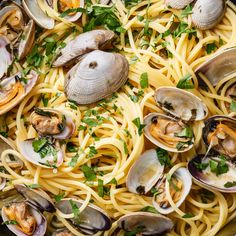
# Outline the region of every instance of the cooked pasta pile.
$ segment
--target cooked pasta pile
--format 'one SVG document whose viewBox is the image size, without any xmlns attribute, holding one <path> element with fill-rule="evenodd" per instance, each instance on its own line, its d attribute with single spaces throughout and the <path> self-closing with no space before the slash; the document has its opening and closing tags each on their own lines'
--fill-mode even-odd
<svg viewBox="0 0 236 236">
<path fill-rule="evenodd" d="M 228 77 L 214 88 L 202 74 L 202 78 L 208 86 L 207 90 L 200 89 L 194 70 L 216 52 L 226 48 L 236 46 L 236 7 L 228 1 L 225 16 L 221 22 L 212 30 L 201 31 L 194 28 L 191 24 L 190 15 L 183 16 L 183 10 L 176 10 L 166 7 L 164 0 L 141 1 L 131 8 L 126 8 L 121 0 L 113 0 L 114 7 L 124 29 L 119 33 L 115 43 L 115 48 L 128 58 L 130 64 L 129 81 L 118 92 L 94 105 L 88 106 L 79 106 L 67 100 L 64 91 L 64 82 L 67 68 L 52 68 L 44 61 L 38 69 L 40 73 L 40 79 L 29 95 L 16 107 L 4 116 L 8 127 L 8 139 L 17 145 L 19 140 L 38 137 L 36 132 L 29 122 L 29 117 L 34 107 L 50 107 L 65 111 L 75 122 L 76 130 L 72 137 L 61 144 L 65 156 L 63 164 L 58 168 L 53 170 L 36 166 L 27 161 L 19 152 L 11 150 L 4 151 L 1 156 L 2 164 L 8 173 L 0 173 L 0 177 L 6 177 L 9 182 L 3 191 L 9 191 L 15 183 L 38 184 L 53 197 L 62 197 L 73 196 L 85 200 L 80 210 L 81 212 L 90 201 L 105 210 L 114 221 L 111 229 L 103 235 L 124 235 L 123 231 L 117 228 L 116 220 L 123 215 L 131 212 L 138 211 L 152 204 L 150 197 L 131 193 L 127 190 L 125 182 L 127 174 L 131 166 L 143 151 L 154 147 L 144 137 L 142 133 L 142 125 L 144 116 L 151 112 L 163 112 L 157 107 L 153 97 L 155 89 L 161 86 L 176 86 L 181 79 L 186 76 L 191 76 L 194 89 L 188 90 L 203 100 L 209 110 L 210 115 L 222 114 L 234 116 L 234 112 L 230 114 L 226 106 L 230 103 L 231 99 L 225 97 L 225 92 L 230 85 L 236 82 L 236 73 Z M 168 216 L 174 221 L 175 227 L 168 235 L 214 236 L 220 228 L 236 216 L 236 194 L 223 194 L 217 191 L 208 190 L 193 183 L 191 191 L 183 204 L 177 209 L 167 190 L 167 198 L 175 211 Z M 45 51 L 41 46 L 47 37 L 53 37 L 58 41 L 62 41 L 66 43 L 83 30 L 83 26 L 87 23 L 87 16 L 83 14 L 81 22 L 75 24 L 57 16 L 57 1 L 53 1 L 54 9 L 48 7 L 40 0 L 41 8 L 46 8 L 48 15 L 56 19 L 57 23 L 54 29 L 40 32 L 36 42 L 39 47 L 40 53 L 45 55 Z M 182 154 L 170 153 L 172 165 L 169 174 L 181 167 L 186 167 L 188 161 L 198 154 L 207 152 L 202 140 L 202 129 L 205 121 L 192 122 L 195 139 L 194 148 Z M 20 158 L 24 163 L 24 167 L 20 172 L 10 168 L 5 160 L 6 156 L 11 153 Z M 83 235 L 68 224 L 58 210 L 55 214 L 61 222 L 57 225 L 64 224 L 74 235 Z M 92 167 L 96 177 L 89 180 L 85 178 L 82 166 Z M 12 74 L 28 67 L 27 61 L 23 65 L 15 60 Z M 167 33 L 172 25 L 173 21 L 182 23 L 182 28 L 173 29 L 175 33 Z M 148 84 L 140 85 L 140 79 L 145 75 L 148 79 Z M 53 213 L 48 216 L 49 223 L 53 218 Z M 187 214 L 192 214 L 192 217 L 182 218 Z M 49 230 L 57 224 L 49 224 Z M 225 85 L 218 96 L 218 90 Z"/>
</svg>

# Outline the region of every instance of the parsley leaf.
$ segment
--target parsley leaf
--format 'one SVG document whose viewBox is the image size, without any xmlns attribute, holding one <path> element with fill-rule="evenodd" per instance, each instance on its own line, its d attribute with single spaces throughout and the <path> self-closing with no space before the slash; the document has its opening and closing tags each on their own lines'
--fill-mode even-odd
<svg viewBox="0 0 236 236">
<path fill-rule="evenodd" d="M 99 124 L 98 123 L 95 119 L 91 118 L 86 118 L 82 119 L 82 122 L 86 124 L 91 127 L 95 127 Z"/>
<path fill-rule="evenodd" d="M 79 155 L 77 152 L 76 155 L 72 157 L 71 161 L 68 163 L 68 166 L 73 167 L 75 167 L 77 163 L 79 156 Z"/>
<path fill-rule="evenodd" d="M 8 220 L 10 221 L 6 221 L 2 222 L 2 225 L 18 225 L 19 223 L 15 220 Z"/>
<path fill-rule="evenodd" d="M 85 164 L 80 167 L 80 168 L 82 172 L 83 172 L 85 177 L 87 181 L 94 181 L 96 178 L 96 173 L 93 168 L 88 166 L 88 165 Z"/>
<path fill-rule="evenodd" d="M 233 182 L 226 182 L 224 185 L 224 187 L 228 188 L 235 187 L 236 185 L 236 181 L 231 181 Z"/>
<path fill-rule="evenodd" d="M 73 213 L 75 218 L 78 218 L 79 214 L 79 208 L 75 202 L 71 199 L 70 198 L 69 202 L 71 206 L 72 210 Z"/>
<path fill-rule="evenodd" d="M 192 14 L 192 11 L 193 7 L 191 5 L 187 5 L 185 9 L 183 9 L 183 11 L 181 13 L 181 17 L 186 17 L 191 14 Z"/>
<path fill-rule="evenodd" d="M 138 133 L 140 137 L 142 134 L 142 132 L 145 126 L 143 123 L 142 125 L 139 117 L 137 118 L 135 118 L 132 122 L 138 129 Z"/>
<path fill-rule="evenodd" d="M 81 13 L 86 13 L 86 10 L 83 8 L 70 8 L 68 9 L 60 14 L 60 15 L 58 16 L 63 18 L 68 15 L 72 13 L 83 12 Z"/>
<path fill-rule="evenodd" d="M 89 150 L 90 148 L 88 156 L 90 158 L 94 156 L 94 155 L 98 153 L 95 147 L 93 146 L 89 146 Z"/>
<path fill-rule="evenodd" d="M 65 194 L 66 193 L 60 193 L 62 194 L 55 195 L 54 198 L 56 202 L 59 202 L 64 198 Z"/>
<path fill-rule="evenodd" d="M 180 79 L 176 87 L 182 89 L 194 89 L 194 86 L 191 81 L 192 81 L 192 76 L 188 74 L 187 75 Z"/>
<path fill-rule="evenodd" d="M 42 187 L 38 184 L 28 184 L 30 185 L 25 185 L 28 187 L 32 189 L 39 188 L 40 188 Z"/>
<path fill-rule="evenodd" d="M 71 153 L 79 151 L 78 150 L 78 149 L 72 142 L 68 142 L 66 147 L 67 151 Z"/>
<path fill-rule="evenodd" d="M 217 175 L 217 176 L 228 172 L 229 168 L 227 164 L 226 165 L 226 160 L 224 156 L 222 154 L 220 157 L 219 155 L 220 161 L 213 160 L 213 159 L 209 161 L 211 171 Z"/>
<path fill-rule="evenodd" d="M 104 191 L 103 180 L 99 179 L 98 180 L 98 194 L 100 197 L 104 197 Z"/>
<path fill-rule="evenodd" d="M 232 101 L 230 105 L 230 111 L 232 112 L 236 112 L 236 102 L 234 101 Z"/>
<path fill-rule="evenodd" d="M 200 171 L 205 170 L 209 165 L 209 163 L 205 163 L 193 162 L 194 166 Z"/>
<path fill-rule="evenodd" d="M 157 148 L 156 151 L 158 159 L 161 164 L 161 165 L 170 166 L 171 166 L 171 161 L 167 151 L 161 148 Z"/>
<path fill-rule="evenodd" d="M 152 206 L 147 206 L 143 208 L 139 211 L 154 213 L 157 214 L 159 214 L 159 212 Z"/>
<path fill-rule="evenodd" d="M 207 54 L 211 54 L 212 52 L 216 51 L 217 47 L 218 48 L 216 44 L 214 43 L 210 43 L 205 46 L 205 47 Z"/>
<path fill-rule="evenodd" d="M 193 131 L 191 127 L 186 127 L 180 132 L 175 134 L 176 137 L 180 137 L 193 138 L 194 134 L 193 135 Z"/>
<path fill-rule="evenodd" d="M 187 213 L 183 215 L 182 218 L 191 218 L 195 216 L 191 213 Z"/>
<path fill-rule="evenodd" d="M 140 85 L 142 89 L 147 88 L 148 88 L 149 84 L 148 80 L 148 76 L 147 72 L 143 73 L 142 72 L 140 79 Z"/>
</svg>

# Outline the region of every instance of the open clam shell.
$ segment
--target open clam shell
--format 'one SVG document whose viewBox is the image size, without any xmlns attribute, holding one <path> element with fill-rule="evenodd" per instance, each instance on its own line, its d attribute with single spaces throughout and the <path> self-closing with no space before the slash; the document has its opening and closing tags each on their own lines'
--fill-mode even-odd
<svg viewBox="0 0 236 236">
<path fill-rule="evenodd" d="M 191 189 L 192 184 L 192 180 L 191 176 L 186 168 L 178 168 L 172 176 L 173 179 L 173 177 L 182 184 L 181 189 L 177 189 L 175 190 L 178 195 L 178 199 L 175 203 L 177 208 L 181 206 L 181 205 L 185 200 L 189 193 Z M 169 204 L 167 199 L 162 199 L 166 197 L 165 193 L 165 189 L 168 181 L 170 181 L 170 187 L 172 184 L 171 180 L 170 180 L 166 177 L 167 178 L 163 181 L 165 182 L 160 181 L 155 188 L 160 191 L 160 193 L 156 195 L 153 196 L 153 205 L 156 209 L 156 210 L 162 214 L 169 214 L 173 212 L 174 212 L 174 210 Z M 164 189 L 162 189 L 161 185 L 163 185 Z"/>
<path fill-rule="evenodd" d="M 30 162 L 36 165 L 46 168 L 56 168 L 60 166 L 63 162 L 64 155 L 63 154 L 62 150 L 54 145 L 47 141 L 44 141 L 45 145 L 41 148 L 38 146 L 36 151 L 34 147 L 33 148 L 33 143 L 39 141 L 35 139 L 29 139 L 27 140 L 23 140 L 19 141 L 18 146 L 19 144 L 19 149 L 22 155 Z"/>
<path fill-rule="evenodd" d="M 47 29 L 53 29 L 55 24 L 55 20 L 50 17 L 40 8 L 37 0 L 22 0 L 22 3 L 25 10 L 29 17 L 35 21 L 40 27 Z"/>
<path fill-rule="evenodd" d="M 129 191 L 134 193 L 141 194 L 147 194 L 160 178 L 162 176 L 164 169 L 164 165 L 163 165 L 159 162 L 156 150 L 152 149 L 143 153 L 136 161 L 130 169 L 127 177 L 126 184 Z"/>
<path fill-rule="evenodd" d="M 124 85 L 128 78 L 129 65 L 126 58 L 120 54 L 116 53 L 109 53 L 97 50 L 91 52 L 86 55 L 67 73 L 65 83 L 65 92 L 68 99 L 84 105 L 94 103 L 100 100 L 109 96 L 113 93 L 117 91 L 120 87 Z"/>
<path fill-rule="evenodd" d="M 234 158 L 236 157 L 236 119 L 226 116 L 213 116 L 208 119 L 205 123 L 205 127 L 203 129 L 203 139 L 206 145 L 210 146 L 212 149 L 224 155 Z"/>
<path fill-rule="evenodd" d="M 217 191 L 228 193 L 235 193 L 236 191 L 236 169 L 234 164 L 233 164 L 229 161 L 223 156 L 217 155 L 212 155 L 214 154 L 205 157 L 204 155 L 199 155 L 191 160 L 188 164 L 188 169 L 190 173 L 196 182 L 200 183 L 199 184 Z"/>
<path fill-rule="evenodd" d="M 22 77 L 24 77 L 20 72 L 8 78 L 3 79 L 0 83 L 0 115 L 1 115 L 7 112 L 13 108 L 20 103 L 25 96 L 29 94 L 32 89 L 35 85 L 37 81 L 38 77 L 38 75 L 35 71 L 31 70 L 29 74 L 26 76 L 26 80 L 22 81 L 21 80 Z"/>
<path fill-rule="evenodd" d="M 194 1 L 195 0 L 166 0 L 165 2 L 167 6 L 168 6 L 175 9 L 182 9 L 186 7 L 188 5 Z"/>
<path fill-rule="evenodd" d="M 212 1 L 202 0 L 197 0 L 193 8 L 191 17 L 192 19 L 193 24 L 198 28 L 202 30 L 205 30 L 210 29 L 216 26 L 222 19 L 225 13 L 226 7 L 226 5 L 225 0 L 216 0 Z"/>
<path fill-rule="evenodd" d="M 79 35 L 69 42 L 67 43 L 66 47 L 58 51 L 55 60 L 53 63 L 53 67 L 58 67 L 72 64 L 75 60 L 85 54 L 94 50 L 102 49 L 109 45 L 115 36 L 114 32 L 109 30 L 104 30 L 100 29 L 102 30 L 94 30 L 87 32 L 83 33 Z"/>
<path fill-rule="evenodd" d="M 172 221 L 168 218 L 164 216 L 157 214 L 145 212 L 134 212 L 123 216 L 117 221 L 118 226 L 127 232 L 130 232 L 139 229 L 142 231 L 140 233 L 143 235 L 157 235 L 155 234 L 161 235 L 166 232 L 170 231 L 173 227 L 174 225 Z"/>
<path fill-rule="evenodd" d="M 145 128 L 144 129 L 144 135 L 154 144 L 159 147 L 168 151 L 178 153 L 185 152 L 189 150 L 193 147 L 194 140 L 194 136 L 190 127 L 186 126 L 184 123 L 179 120 L 169 116 L 159 113 L 149 113 L 144 119 Z M 184 133 L 186 129 L 186 135 Z"/>
<path fill-rule="evenodd" d="M 7 49 L 7 47 L 9 44 L 10 43 L 8 39 L 4 36 L 0 36 L 0 53 L 1 57 L 0 68 L 0 78 L 1 78 L 7 73 L 8 67 L 12 64 L 13 60 L 13 58 L 11 54 Z"/>
<path fill-rule="evenodd" d="M 71 118 L 67 115 L 60 111 L 56 109 L 48 108 L 35 108 L 34 112 L 31 114 L 30 119 L 31 123 L 40 136 L 50 136 L 56 139 L 60 139 L 63 140 L 71 137 L 73 134 L 75 130 L 75 126 Z"/>
<path fill-rule="evenodd" d="M 220 81 L 226 77 L 236 72 L 236 47 L 231 47 L 233 48 L 228 48 L 223 50 L 216 54 L 215 54 L 209 59 L 205 62 L 199 67 L 198 67 L 195 72 L 197 76 L 200 72 L 206 76 L 213 86 L 216 86 L 218 83 Z M 203 82 L 199 84 L 204 86 Z M 201 78 L 200 81 L 201 82 Z"/>
<path fill-rule="evenodd" d="M 185 121 L 196 120 L 194 121 L 203 120 L 208 114 L 208 110 L 206 106 L 200 98 L 189 92 L 184 90 L 173 87 L 170 87 L 165 86 L 158 88 L 155 93 L 154 97 L 158 106 L 165 111 L 169 113 L 175 117 L 179 118 L 184 121 Z"/>
<path fill-rule="evenodd" d="M 27 219 L 29 220 L 34 219 L 35 223 L 35 226 L 32 226 L 32 228 L 30 228 L 30 235 L 35 236 L 44 236 L 46 231 L 47 226 L 47 222 L 45 217 L 43 216 L 41 212 L 34 208 L 30 205 L 26 203 L 22 202 L 18 203 L 13 203 L 3 207 L 1 213 L 2 218 L 4 222 L 10 220 L 7 214 L 6 213 L 7 209 L 8 209 L 14 205 L 14 207 L 12 210 L 12 211 L 17 208 L 18 208 L 18 212 L 20 207 L 22 211 L 25 211 L 21 208 L 23 208 L 27 209 L 28 214 L 28 216 L 29 214 L 31 219 Z M 24 232 L 21 230 L 22 225 L 18 223 L 19 224 L 7 224 L 8 229 L 18 236 L 28 236 L 29 234 Z"/>
<path fill-rule="evenodd" d="M 16 184 L 18 185 L 14 185 L 15 189 L 21 194 L 24 196 L 27 201 L 28 202 L 36 208 L 42 211 L 53 212 L 55 212 L 55 208 L 53 203 L 51 199 L 46 192 L 39 188 L 35 188 L 33 189 L 25 185 L 21 184 Z"/>
<path fill-rule="evenodd" d="M 79 215 L 79 221 L 76 217 L 69 219 L 70 222 L 81 231 L 84 233 L 88 235 L 93 235 L 100 231 L 105 231 L 110 229 L 111 227 L 111 220 L 107 214 L 100 208 L 92 204 L 89 204 Z M 83 201 L 81 200 L 70 198 L 66 198 L 59 201 L 61 202 L 56 203 L 56 208 L 60 211 L 65 214 L 72 214 L 73 212 L 72 205 L 75 204 L 79 209 L 83 203 Z"/>
</svg>

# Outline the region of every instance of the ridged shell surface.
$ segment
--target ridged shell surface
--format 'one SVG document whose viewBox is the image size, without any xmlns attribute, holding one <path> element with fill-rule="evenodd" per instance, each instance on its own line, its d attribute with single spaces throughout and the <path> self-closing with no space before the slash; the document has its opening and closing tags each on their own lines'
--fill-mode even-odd
<svg viewBox="0 0 236 236">
<path fill-rule="evenodd" d="M 195 0 L 166 0 L 166 5 L 172 8 L 177 9 L 182 9 L 186 7 L 188 5 L 194 1 Z"/>
</svg>

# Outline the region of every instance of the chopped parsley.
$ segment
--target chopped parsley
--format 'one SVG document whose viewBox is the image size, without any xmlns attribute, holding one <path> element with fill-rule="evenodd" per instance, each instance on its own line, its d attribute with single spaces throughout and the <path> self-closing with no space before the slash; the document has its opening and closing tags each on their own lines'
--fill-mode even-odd
<svg viewBox="0 0 236 236">
<path fill-rule="evenodd" d="M 148 88 L 149 84 L 148 80 L 148 76 L 147 72 L 143 73 L 142 73 L 140 77 L 140 85 L 142 89 L 147 88 Z"/>
<path fill-rule="evenodd" d="M 230 111 L 232 112 L 236 112 L 236 102 L 234 101 L 232 101 L 230 105 Z"/>
<path fill-rule="evenodd" d="M 182 89 L 194 89 L 194 84 L 192 82 L 192 76 L 188 74 L 186 75 L 182 78 L 180 79 L 176 87 Z"/>
<path fill-rule="evenodd" d="M 77 163 L 79 156 L 79 155 L 77 152 L 76 155 L 72 157 L 70 163 L 69 161 L 68 166 L 73 167 L 75 167 Z"/>
<path fill-rule="evenodd" d="M 225 188 L 229 188 L 234 187 L 236 186 L 236 181 L 231 181 L 233 182 L 226 182 L 224 185 Z"/>
<path fill-rule="evenodd" d="M 56 202 L 59 202 L 64 198 L 65 194 L 66 193 L 60 193 L 62 194 L 55 195 L 54 198 Z"/>
<path fill-rule="evenodd" d="M 34 140 L 32 144 L 35 152 L 39 152 L 48 142 L 47 138 L 41 138 L 43 139 Z"/>
<path fill-rule="evenodd" d="M 79 151 L 78 150 L 78 149 L 72 142 L 68 142 L 66 147 L 67 151 L 71 153 Z"/>
<path fill-rule="evenodd" d="M 79 208 L 76 203 L 72 200 L 70 198 L 69 202 L 71 206 L 72 210 L 73 213 L 75 218 L 78 218 L 79 216 Z"/>
<path fill-rule="evenodd" d="M 85 130 L 86 130 L 86 126 L 81 125 L 78 127 L 78 131 Z"/>
<path fill-rule="evenodd" d="M 182 218 L 191 218 L 195 216 L 191 213 L 187 213 L 183 215 Z"/>
<path fill-rule="evenodd" d="M 180 132 L 175 134 L 176 137 L 180 137 L 193 138 L 194 134 L 193 135 L 193 131 L 191 127 L 186 127 Z"/>
<path fill-rule="evenodd" d="M 104 197 L 104 191 L 103 180 L 99 179 L 98 180 L 98 194 L 100 197 Z"/>
<path fill-rule="evenodd" d="M 108 181 L 108 186 L 110 184 L 114 184 L 116 187 L 118 185 L 117 181 L 114 177 L 109 183 Z"/>
<path fill-rule="evenodd" d="M 134 95 L 129 95 L 129 97 L 131 100 L 132 101 L 135 103 L 139 102 L 140 98 L 142 98 L 144 94 L 144 91 L 143 90 L 139 90 L 138 93 L 137 93 Z"/>
<path fill-rule="evenodd" d="M 123 145 L 125 154 L 128 155 L 128 149 L 127 144 L 123 139 Z"/>
<path fill-rule="evenodd" d="M 99 124 L 98 123 L 95 119 L 91 118 L 86 118 L 82 119 L 82 122 L 86 124 L 91 127 L 95 127 Z"/>
<path fill-rule="evenodd" d="M 171 161 L 167 151 L 161 148 L 157 148 L 156 151 L 156 152 L 159 162 L 162 164 L 160 165 L 171 166 Z"/>
<path fill-rule="evenodd" d="M 139 117 L 138 117 L 136 118 L 131 122 L 138 128 L 138 132 L 139 136 L 141 136 L 144 128 L 145 126 L 143 123 L 142 125 Z"/>
<path fill-rule="evenodd" d="M 226 160 L 224 156 L 222 154 L 220 157 L 219 155 L 220 161 L 213 160 L 213 159 L 209 161 L 209 165 L 210 165 L 211 172 L 215 173 L 217 176 L 228 172 L 229 168 L 227 164 L 226 165 Z"/>
<path fill-rule="evenodd" d="M 200 171 L 205 170 L 209 165 L 209 163 L 203 163 L 197 162 L 193 162 L 193 163 L 197 170 L 198 169 Z"/>
<path fill-rule="evenodd" d="M 87 181 L 92 181 L 96 180 L 96 173 L 93 168 L 88 166 L 88 165 L 85 164 L 80 167 L 80 168 L 84 175 Z"/>
<path fill-rule="evenodd" d="M 211 54 L 212 52 L 216 51 L 218 47 L 217 47 L 216 43 L 208 43 L 210 44 L 206 44 L 205 49 L 207 53 L 207 54 Z"/>
<path fill-rule="evenodd" d="M 48 106 L 48 102 L 49 100 L 44 93 L 43 95 L 42 93 L 41 98 L 41 99 L 45 108 L 46 107 Z"/>
<path fill-rule="evenodd" d="M 37 184 L 28 184 L 30 185 L 25 185 L 28 187 L 32 189 L 39 188 L 41 188 L 41 185 Z"/>
<path fill-rule="evenodd" d="M 174 179 L 174 177 L 169 175 L 168 173 L 166 176 L 166 178 L 169 183 L 174 189 L 175 191 L 179 192 L 180 190 L 177 186 L 172 180 L 173 177 Z"/>
<path fill-rule="evenodd" d="M 187 17 L 187 16 L 192 14 L 192 9 L 194 8 L 190 5 L 187 5 L 185 9 L 183 9 L 183 11 L 181 13 L 181 17 Z"/>
<path fill-rule="evenodd" d="M 29 65 L 34 67 L 36 68 L 40 67 L 40 64 L 41 66 L 43 60 L 43 56 L 41 52 L 39 50 L 39 45 L 36 43 L 30 53 L 27 57 L 26 60 Z"/>
<path fill-rule="evenodd" d="M 71 8 L 67 9 L 67 10 L 62 12 L 59 16 L 60 17 L 64 18 L 65 17 L 72 13 L 76 13 L 81 12 L 82 13 L 86 13 L 86 10 L 83 8 Z"/>
<path fill-rule="evenodd" d="M 143 208 L 139 211 L 146 212 L 148 212 L 156 214 L 160 214 L 159 213 L 153 206 L 147 206 Z"/>
<path fill-rule="evenodd" d="M 178 150 L 182 150 L 186 148 L 193 143 L 190 141 L 187 142 L 178 142 L 176 146 L 177 151 Z"/>
<path fill-rule="evenodd" d="M 10 220 L 2 222 L 2 225 L 18 225 L 19 223 L 15 220 Z"/>
<path fill-rule="evenodd" d="M 74 101 L 69 101 L 69 107 L 74 110 L 77 110 L 78 108 L 78 104 Z"/>
<path fill-rule="evenodd" d="M 93 146 L 89 146 L 89 150 L 90 148 L 88 156 L 90 158 L 97 154 L 98 153 L 95 147 Z"/>
</svg>

